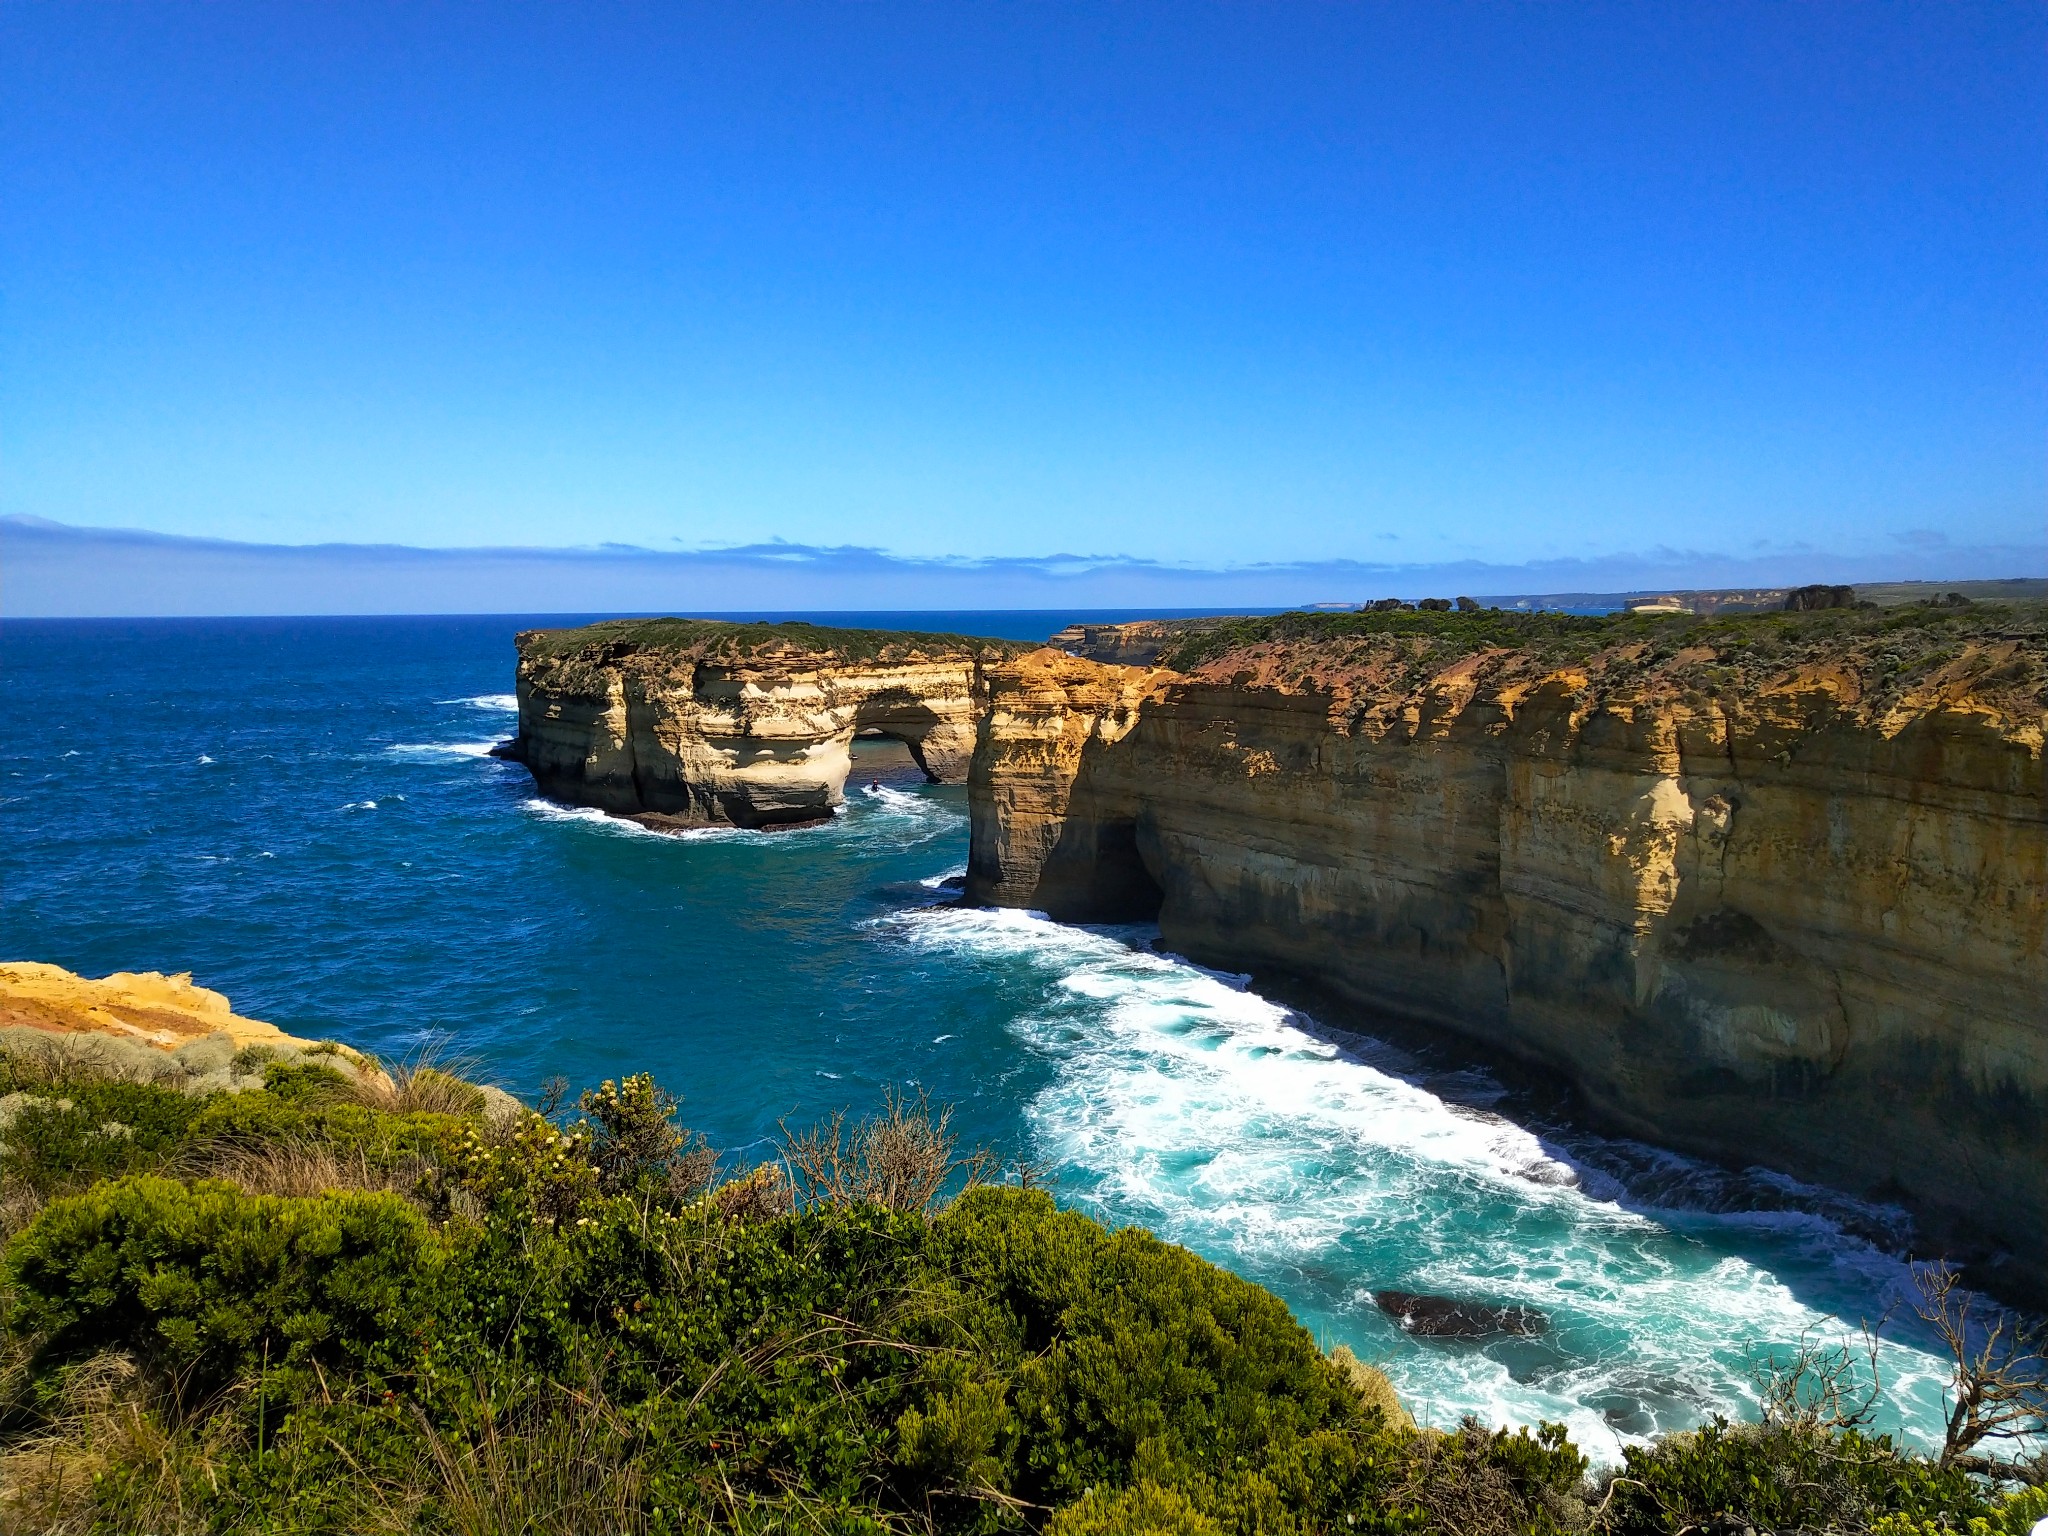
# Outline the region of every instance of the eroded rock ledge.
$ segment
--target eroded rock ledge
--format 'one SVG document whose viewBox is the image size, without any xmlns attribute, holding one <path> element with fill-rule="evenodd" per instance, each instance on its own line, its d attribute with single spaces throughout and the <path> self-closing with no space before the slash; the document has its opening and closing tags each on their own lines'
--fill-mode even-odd
<svg viewBox="0 0 2048 1536">
<path fill-rule="evenodd" d="M 987 697 L 986 669 L 1029 648 L 960 636 L 828 628 L 802 623 L 752 624 L 666 619 L 604 622 L 581 629 L 528 631 L 519 636 L 519 733 L 505 754 L 525 763 L 544 796 L 670 827 L 725 824 L 754 828 L 798 825 L 827 818 L 842 800 L 854 736 L 870 731 L 901 740 L 934 782 L 963 781 Z"/>
<path fill-rule="evenodd" d="M 1655 1142 L 1779 1169 L 1909 1205 L 1930 1242 L 1977 1252 L 1993 1285 L 2048 1302 L 2048 817 L 2042 757 L 2048 626 L 2038 606 L 1703 619 L 1481 614 L 1294 615 L 1131 636 L 1165 665 L 1118 667 L 1046 650 L 989 669 L 989 710 L 972 770 L 969 900 L 1042 909 L 1069 920 L 1157 917 L 1167 946 L 1209 964 L 1303 975 L 1369 1005 L 1424 1019 L 1565 1072 L 1605 1116 Z"/>
</svg>

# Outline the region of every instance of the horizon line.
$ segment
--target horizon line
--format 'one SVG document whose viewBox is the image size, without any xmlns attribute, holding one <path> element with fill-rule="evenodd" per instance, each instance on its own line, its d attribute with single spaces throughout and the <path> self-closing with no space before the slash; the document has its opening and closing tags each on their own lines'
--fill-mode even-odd
<svg viewBox="0 0 2048 1536">
<path fill-rule="evenodd" d="M 1510 562 L 1480 559 L 1395 563 L 1340 558 L 1200 566 L 1127 555 L 901 556 L 867 546 L 769 542 L 700 550 L 662 550 L 633 545 L 442 547 L 341 542 L 295 545 L 69 524 L 21 514 L 0 514 L 0 547 L 6 555 L 0 610 L 16 618 L 252 617 L 651 614 L 684 608 L 717 613 L 1205 610 L 1218 613 L 1433 596 L 1535 601 L 1807 585 L 2040 579 L 2048 574 L 2048 544 L 1971 546 L 1925 541 L 1873 555 L 1788 546 L 1743 554 L 1656 546 L 1643 551 Z"/>
</svg>

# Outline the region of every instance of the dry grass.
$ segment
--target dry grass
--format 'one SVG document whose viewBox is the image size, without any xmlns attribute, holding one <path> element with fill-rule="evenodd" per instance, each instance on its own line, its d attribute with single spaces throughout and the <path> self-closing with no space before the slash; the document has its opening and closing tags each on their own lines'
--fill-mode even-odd
<svg viewBox="0 0 2048 1536">
<path fill-rule="evenodd" d="M 17 1177 L 0 1174 L 0 1248 L 26 1228 L 42 1210 L 45 1203 L 43 1196 L 29 1183 Z"/>
<path fill-rule="evenodd" d="M 1389 1425 L 1410 1429 L 1414 1428 L 1414 1421 L 1402 1403 L 1389 1378 L 1380 1370 L 1361 1361 L 1348 1346 L 1340 1345 L 1329 1353 L 1329 1361 L 1340 1370 L 1365 1404 L 1369 1407 L 1380 1409 Z"/>
<path fill-rule="evenodd" d="M 421 1528 L 423 1512 L 432 1509 L 435 1527 L 464 1536 L 592 1536 L 631 1536 L 647 1529 L 641 1438 L 595 1386 L 583 1392 L 555 1386 L 539 1401 L 504 1414 L 493 1410 L 487 1393 L 478 1392 L 485 1409 L 466 1434 L 444 1433 L 420 1415 L 414 1461 L 398 1477 L 365 1482 L 353 1529 L 378 1536 L 401 1536 Z"/>
<path fill-rule="evenodd" d="M 484 1108 L 485 1096 L 471 1079 L 478 1075 L 480 1064 L 468 1058 L 446 1055 L 444 1039 L 430 1039 L 406 1062 L 388 1069 L 373 1061 L 348 1087 L 350 1097 L 369 1108 L 395 1114 L 422 1112 L 461 1115 L 477 1114 Z"/>
<path fill-rule="evenodd" d="M 175 1459 L 171 1436 L 141 1402 L 137 1369 L 126 1356 L 109 1353 L 80 1364 L 66 1375 L 62 1402 L 35 1432 L 13 1438 L 0 1462 L 0 1536 L 70 1536 L 90 1530 L 96 1518 L 94 1478 L 113 1464 L 140 1470 L 164 1516 L 154 1526 L 168 1532 L 185 1529 L 175 1475 L 169 1475 Z M 26 1378 L 26 1345 L 10 1340 L 10 1354 L 3 1372 L 5 1396 L 11 1409 Z"/>
<path fill-rule="evenodd" d="M 340 1149 L 327 1144 L 271 1143 L 253 1147 L 227 1147 L 216 1152 L 198 1172 L 202 1176 L 229 1180 L 252 1194 L 305 1198 L 331 1192 L 391 1192 L 409 1196 L 433 1169 L 424 1159 L 410 1158 L 384 1167 L 373 1163 L 362 1149 Z"/>
<path fill-rule="evenodd" d="M 1419 1508 L 1425 1515 L 1430 1529 L 1462 1536 L 1518 1536 L 1543 1529 L 1584 1530 L 1590 1525 L 1590 1511 L 1579 1496 L 1525 1491 L 1502 1462 L 1485 1454 L 1487 1442 L 1505 1431 L 1490 1431 L 1470 1419 L 1454 1432 L 1424 1430 L 1409 1441 L 1401 1476 L 1387 1501 L 1390 1508 Z"/>
</svg>

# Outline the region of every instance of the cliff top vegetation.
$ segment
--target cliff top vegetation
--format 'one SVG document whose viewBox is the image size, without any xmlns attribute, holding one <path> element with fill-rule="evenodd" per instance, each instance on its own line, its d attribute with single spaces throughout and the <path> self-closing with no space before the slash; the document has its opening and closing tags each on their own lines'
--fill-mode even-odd
<svg viewBox="0 0 2048 1536">
<path fill-rule="evenodd" d="M 951 657 L 998 659 L 1033 649 L 1015 642 L 953 634 L 823 626 L 804 621 L 748 622 L 667 617 L 663 618 L 607 620 L 578 628 L 525 631 L 517 639 L 522 659 L 581 659 L 604 662 L 647 653 L 674 660 L 732 663 L 761 659 L 811 658 L 884 663 Z"/>
<path fill-rule="evenodd" d="M 1427 688 L 1448 669 L 1477 656 L 1478 664 L 1461 669 L 1480 681 L 1504 684 L 1567 669 L 1579 670 L 1596 696 L 1717 702 L 1740 709 L 1766 691 L 1809 685 L 1826 687 L 1844 707 L 1869 716 L 1966 696 L 2015 720 L 2037 719 L 2048 703 L 2048 605 L 1971 603 L 1723 615 L 1625 613 L 1601 616 L 1503 610 L 1298 613 L 1193 622 L 1163 643 L 1159 663 L 1208 681 L 1328 691 L 1347 701 L 1397 701 Z"/>
<path fill-rule="evenodd" d="M 1963 1464 L 1907 1454 L 1842 1409 L 1837 1377 L 1780 1373 L 1763 1426 L 1715 1424 L 1629 1451 L 1626 1467 L 1596 1483 L 1563 1431 L 1415 1430 L 1378 1375 L 1343 1353 L 1326 1356 L 1276 1297 L 1140 1230 L 1108 1231 L 956 1144 L 943 1111 L 899 1098 L 871 1118 L 791 1133 L 774 1161 L 730 1170 L 676 1123 L 677 1102 L 644 1076 L 605 1083 L 568 1104 L 558 1083 L 531 1109 L 430 1063 L 355 1075 L 308 1055 L 244 1050 L 227 1089 L 164 1058 L 153 1070 L 18 1044 L 0 1053 L 0 1530 L 7 1533 L 596 1532 L 1048 1533 L 1052 1536 L 1391 1533 L 1865 1531 L 1891 1536 L 2017 1536 L 2048 1508 L 2048 1490 L 2007 1491 Z"/>
</svg>

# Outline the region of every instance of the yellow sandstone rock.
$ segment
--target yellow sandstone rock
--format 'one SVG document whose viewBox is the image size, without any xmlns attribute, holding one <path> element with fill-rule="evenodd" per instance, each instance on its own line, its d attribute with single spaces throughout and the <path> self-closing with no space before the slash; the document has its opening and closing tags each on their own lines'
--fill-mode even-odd
<svg viewBox="0 0 2048 1536">
<path fill-rule="evenodd" d="M 286 1061 L 310 1057 L 365 1083 L 393 1086 L 390 1076 L 373 1059 L 349 1047 L 297 1038 L 269 1023 L 235 1014 L 224 995 L 194 984 L 189 973 L 123 972 L 96 979 L 84 977 L 50 963 L 0 961 L 0 1051 L 56 1051 L 102 1070 L 147 1081 L 179 1081 L 190 1087 L 238 1088 L 261 1085 L 261 1074 L 237 1071 L 237 1056 L 243 1049 L 258 1048 Z"/>
<path fill-rule="evenodd" d="M 55 1035 L 102 1034 L 170 1051 L 214 1034 L 225 1034 L 237 1048 L 252 1045 L 308 1047 L 312 1042 L 296 1039 L 271 1024 L 237 1015 L 223 994 L 195 985 L 189 973 L 119 972 L 94 980 L 50 964 L 23 961 L 0 963 L 0 1029 L 26 1027 Z"/>
<path fill-rule="evenodd" d="M 1655 1142 L 1782 1170 L 1909 1206 L 1927 1238 L 1981 1259 L 2009 1292 L 2048 1301 L 2048 801 L 2041 748 L 2048 647 L 2022 625 L 2020 639 L 1932 640 L 1917 671 L 1896 629 L 1840 642 L 1787 640 L 1805 653 L 1770 667 L 1674 642 L 1660 661 L 1639 643 L 1561 659 L 1537 647 L 1470 652 L 1448 662 L 1401 636 L 1240 645 L 1208 657 L 1189 674 L 1106 665 L 1042 650 L 988 670 L 989 709 L 971 778 L 968 900 L 1041 909 L 1066 920 L 1157 919 L 1165 946 L 1207 964 L 1305 977 L 1368 1006 L 1428 1021 L 1563 1073 L 1608 1121 Z"/>
<path fill-rule="evenodd" d="M 842 802 L 854 736 L 865 731 L 897 738 L 936 783 L 964 780 L 986 698 L 985 668 L 1025 647 L 955 636 L 876 633 L 798 625 L 748 625 L 691 620 L 611 621 L 575 631 L 533 631 L 520 636 L 519 735 L 508 753 L 527 765 L 543 795 L 668 827 L 720 824 L 770 828 L 825 819 Z"/>
</svg>

